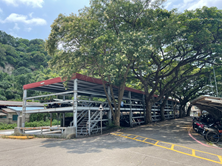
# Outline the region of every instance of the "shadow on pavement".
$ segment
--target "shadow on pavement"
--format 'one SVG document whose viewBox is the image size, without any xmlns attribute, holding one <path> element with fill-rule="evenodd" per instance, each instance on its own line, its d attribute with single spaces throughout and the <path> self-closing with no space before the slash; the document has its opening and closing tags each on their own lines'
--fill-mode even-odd
<svg viewBox="0 0 222 166">
<path fill-rule="evenodd" d="M 126 130 L 121 131 L 132 134 L 139 135 L 146 137 L 151 138 L 162 141 L 178 144 L 182 143 L 183 144 L 190 143 L 190 141 L 194 141 L 189 137 L 188 132 L 188 131 L 192 125 L 192 118 L 188 117 L 183 118 L 169 120 L 162 122 L 158 122 L 151 125 L 146 125 L 135 128 L 133 128 Z"/>
<path fill-rule="evenodd" d="M 79 139 L 67 140 L 62 140 L 64 141 L 53 139 L 48 139 L 41 142 L 43 143 L 42 147 L 49 148 L 53 148 L 57 147 L 65 149 L 70 153 L 76 153 L 80 154 L 87 153 L 92 153 L 101 152 L 105 149 L 120 149 L 144 147 L 154 146 L 153 145 L 145 144 L 128 139 L 123 138 L 107 134 L 107 135 L 91 137 Z M 187 131 L 191 126 L 192 120 L 190 117 L 185 117 L 187 118 L 175 119 L 162 122 L 153 123 L 153 124 L 139 126 L 134 128 L 124 128 L 121 132 L 138 135 L 163 141 L 178 144 L 182 144 L 191 143 L 192 139 L 188 136 Z"/>
</svg>

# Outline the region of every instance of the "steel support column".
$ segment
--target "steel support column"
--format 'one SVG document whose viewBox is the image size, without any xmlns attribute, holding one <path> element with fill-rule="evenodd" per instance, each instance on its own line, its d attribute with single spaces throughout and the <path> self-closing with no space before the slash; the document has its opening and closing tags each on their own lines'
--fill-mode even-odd
<svg viewBox="0 0 222 166">
<path fill-rule="evenodd" d="M 76 137 L 77 135 L 77 91 L 78 87 L 77 83 L 78 85 L 78 81 L 76 78 L 74 81 L 74 88 L 73 86 L 74 90 L 73 103 L 73 126 L 76 127 Z"/>
<path fill-rule="evenodd" d="M 23 109 L 22 109 L 22 126 L 21 127 L 25 127 L 25 116 L 26 116 L 26 97 L 27 97 L 27 90 L 23 90 Z M 19 126 L 20 127 L 20 126 Z"/>
<path fill-rule="evenodd" d="M 88 134 L 91 135 L 91 115 L 90 117 L 91 112 L 92 111 L 88 110 Z"/>
<path fill-rule="evenodd" d="M 145 100 L 145 96 L 144 93 L 142 97 L 143 110 L 144 122 L 146 117 L 146 113 Z"/>
<path fill-rule="evenodd" d="M 52 113 L 50 113 L 50 127 L 52 127 Z"/>
<path fill-rule="evenodd" d="M 63 113 L 63 122 L 62 127 L 65 127 L 65 113 Z M 63 101 L 65 101 L 65 94 L 63 97 Z"/>
<path fill-rule="evenodd" d="M 108 112 L 108 115 L 109 125 L 113 124 L 112 123 L 112 116 L 111 107 Z M 111 97 L 110 86 L 108 86 L 108 92 L 109 100 L 111 101 Z M 111 103 L 112 103 L 113 102 L 111 102 Z"/>
<path fill-rule="evenodd" d="M 133 127 L 133 123 L 132 118 L 133 117 L 132 110 L 132 104 L 131 97 L 131 93 L 129 90 L 128 94 L 130 106 L 130 110 L 129 117 L 130 127 Z"/>
<path fill-rule="evenodd" d="M 167 113 L 168 119 L 170 119 L 170 115 L 169 106 L 168 99 L 166 102 Z"/>
<path fill-rule="evenodd" d="M 61 127 L 65 127 L 65 113 L 63 113 L 63 126 Z"/>
<path fill-rule="evenodd" d="M 174 120 L 176 117 L 176 106 L 174 101 L 172 102 L 173 104 L 173 110 Z"/>
</svg>

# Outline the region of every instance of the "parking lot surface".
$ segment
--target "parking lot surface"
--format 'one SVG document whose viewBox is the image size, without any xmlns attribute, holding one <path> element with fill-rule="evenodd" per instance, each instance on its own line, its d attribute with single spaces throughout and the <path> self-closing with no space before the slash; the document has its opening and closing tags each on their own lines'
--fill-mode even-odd
<svg viewBox="0 0 222 166">
<path fill-rule="evenodd" d="M 159 166 L 190 165 L 194 166 L 200 165 L 205 166 L 222 165 L 222 150 L 204 146 L 193 140 L 188 134 L 188 130 L 191 126 L 191 118 L 185 118 L 181 119 L 177 119 L 153 124 L 149 125 L 145 125 L 133 128 L 126 128 L 120 131 L 100 136 L 69 140 L 53 139 L 42 139 L 38 138 L 30 140 L 22 140 L 0 139 L 0 165 L 28 165 L 65 165 L 102 166 L 111 166 L 115 165 L 124 166 L 131 166 L 154 165 Z"/>
</svg>

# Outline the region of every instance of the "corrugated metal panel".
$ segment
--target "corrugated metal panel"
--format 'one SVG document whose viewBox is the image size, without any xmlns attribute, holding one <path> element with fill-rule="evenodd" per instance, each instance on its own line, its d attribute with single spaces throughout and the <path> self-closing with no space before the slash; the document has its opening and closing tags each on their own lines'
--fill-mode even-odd
<svg viewBox="0 0 222 166">
<path fill-rule="evenodd" d="M 204 110 L 208 112 L 212 115 L 217 119 L 218 118 L 222 118 L 222 98 L 209 96 L 201 96 L 197 98 L 192 101 L 191 100 L 191 104 L 197 106 L 199 109 Z"/>
<path fill-rule="evenodd" d="M 37 110 L 44 109 L 44 107 L 26 107 L 27 112 L 28 111 L 32 110 L 36 110 L 39 109 Z M 10 109 L 16 111 L 22 111 L 22 107 L 7 107 Z"/>
</svg>

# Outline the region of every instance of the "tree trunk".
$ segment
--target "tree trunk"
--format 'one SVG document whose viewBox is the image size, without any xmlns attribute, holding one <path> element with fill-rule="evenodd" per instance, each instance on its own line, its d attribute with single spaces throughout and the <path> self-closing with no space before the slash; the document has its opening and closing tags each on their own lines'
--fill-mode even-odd
<svg viewBox="0 0 222 166">
<path fill-rule="evenodd" d="M 152 118 L 151 111 L 153 103 L 150 101 L 146 101 L 146 111 L 145 124 L 152 123 Z"/>
<path fill-rule="evenodd" d="M 179 108 L 179 118 L 182 118 L 183 112 L 182 114 L 183 107 L 182 109 L 183 105 L 181 104 Z"/>
<path fill-rule="evenodd" d="M 122 83 L 121 87 L 120 85 L 119 88 L 118 100 L 117 111 L 115 107 L 115 125 L 119 127 L 120 127 L 120 113 L 121 101 L 122 101 L 125 89 L 125 83 L 126 82 Z"/>
<path fill-rule="evenodd" d="M 179 118 L 181 118 L 185 116 L 185 104 L 181 104 L 179 110 Z"/>
<path fill-rule="evenodd" d="M 167 99 L 165 98 L 160 106 L 161 120 L 161 121 L 165 121 L 164 109 L 166 104 Z M 167 96 L 167 98 L 168 98 L 168 97 Z"/>
<path fill-rule="evenodd" d="M 117 109 L 119 110 L 115 112 L 115 122 L 114 120 L 115 126 L 118 126 L 119 128 L 120 124 L 120 110 L 119 112 L 120 108 Z"/>
<path fill-rule="evenodd" d="M 122 99 L 124 94 L 125 86 L 125 82 L 120 85 L 119 87 L 118 100 L 118 104 L 116 103 L 114 94 L 112 86 L 110 86 L 111 97 L 110 99 L 106 89 L 106 85 L 105 84 L 103 80 L 103 82 L 104 92 L 105 92 L 108 102 L 110 109 L 111 109 L 114 123 L 117 127 L 120 127 L 120 107 Z M 113 100 L 114 107 L 112 106 L 112 102 Z M 101 78 L 103 79 L 103 77 Z"/>
<path fill-rule="evenodd" d="M 182 110 L 182 117 L 185 117 L 185 105 L 183 105 Z"/>
<path fill-rule="evenodd" d="M 190 112 L 191 112 L 192 105 L 190 104 L 187 110 L 187 115 L 185 116 L 190 116 Z"/>
</svg>

